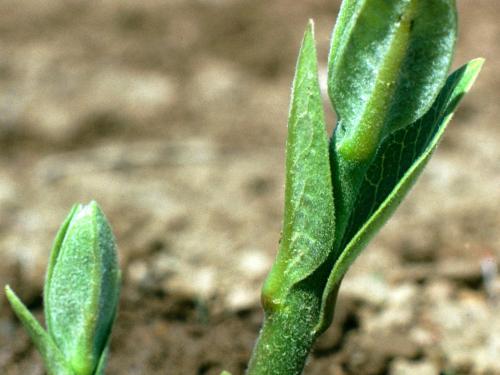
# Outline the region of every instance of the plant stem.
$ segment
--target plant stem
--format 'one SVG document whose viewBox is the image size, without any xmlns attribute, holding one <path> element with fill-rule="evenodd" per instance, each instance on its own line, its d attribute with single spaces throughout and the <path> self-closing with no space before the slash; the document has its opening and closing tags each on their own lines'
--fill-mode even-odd
<svg viewBox="0 0 500 375">
<path fill-rule="evenodd" d="M 318 320 L 321 301 L 321 295 L 319 295 L 310 288 L 298 288 L 290 292 L 286 302 L 278 310 L 266 313 L 265 320 L 253 352 L 246 375 L 301 375 L 308 355 L 315 340 L 314 328 Z"/>
</svg>

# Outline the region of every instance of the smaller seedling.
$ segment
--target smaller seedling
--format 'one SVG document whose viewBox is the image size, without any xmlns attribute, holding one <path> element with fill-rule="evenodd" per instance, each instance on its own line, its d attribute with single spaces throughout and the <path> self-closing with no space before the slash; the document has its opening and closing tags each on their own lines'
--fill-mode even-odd
<svg viewBox="0 0 500 375">
<path fill-rule="evenodd" d="M 108 347 L 118 304 L 121 277 L 118 265 L 115 241 L 110 227 L 102 211 L 94 201 L 85 206 L 75 205 L 58 232 L 52 249 L 44 287 L 44 309 L 47 331 L 45 331 L 36 319 L 28 310 L 8 285 L 5 289 L 7 297 L 14 311 L 24 326 L 41 355 L 49 375 L 103 375 L 106 364 Z"/>
</svg>

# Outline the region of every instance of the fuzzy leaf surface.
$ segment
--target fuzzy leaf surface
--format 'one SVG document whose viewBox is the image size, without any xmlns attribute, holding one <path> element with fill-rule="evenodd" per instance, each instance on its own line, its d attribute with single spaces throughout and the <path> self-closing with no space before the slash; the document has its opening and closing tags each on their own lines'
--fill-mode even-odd
<svg viewBox="0 0 500 375">
<path fill-rule="evenodd" d="M 348 225 L 341 249 L 341 253 L 333 268 L 323 295 L 323 304 L 322 311 L 328 311 L 326 304 L 331 293 L 336 291 L 339 283 L 347 270 L 369 241 L 390 217 L 413 185 L 433 153 L 439 142 L 460 100 L 473 84 L 483 64 L 483 59 L 477 59 L 470 62 L 456 71 L 450 76 L 430 110 L 420 119 L 413 124 L 390 135 L 380 147 L 368 170 L 362 185 L 355 205 L 354 212 Z M 316 330 L 320 332 L 328 326 L 330 318 L 324 314 Z"/>
<path fill-rule="evenodd" d="M 48 293 L 51 288 L 51 282 L 55 264 L 57 259 L 65 237 L 70 223 L 74 215 L 81 207 L 80 205 L 74 205 L 58 231 L 51 250 L 45 278 L 44 292 L 44 296 L 43 300 L 48 302 L 49 298 Z M 49 332 L 53 331 L 52 330 L 52 324 L 53 320 L 51 316 L 51 309 L 44 308 L 44 312 L 45 316 L 45 321 Z"/>
<path fill-rule="evenodd" d="M 45 300 L 45 309 L 49 333 L 71 366 L 78 375 L 92 375 L 107 344 L 116 312 L 119 292 L 120 278 L 114 237 L 105 216 L 95 201 L 85 206 L 80 205 L 73 209 L 57 237 L 46 281 Z"/>
<path fill-rule="evenodd" d="M 314 272 L 327 258 L 333 243 L 334 226 L 332 185 L 328 153 L 328 145 L 321 94 L 318 79 L 318 68 L 312 21 L 305 34 L 299 56 L 293 85 L 286 148 L 286 174 L 284 220 L 280 246 L 276 261 L 267 279 L 263 289 L 263 304 L 271 309 L 280 303 L 292 286 Z"/>
<path fill-rule="evenodd" d="M 343 5 L 333 37 L 329 60 L 329 95 L 339 118 L 336 142 L 337 149 L 346 159 L 354 162 L 369 161 L 383 138 L 392 132 L 417 120 L 428 110 L 444 83 L 451 63 L 456 35 L 456 12 L 454 0 L 350 0 Z"/>
<path fill-rule="evenodd" d="M 48 374 L 53 375 L 76 375 L 66 362 L 62 354 L 48 333 L 43 328 L 36 319 L 29 311 L 10 287 L 6 286 L 5 290 L 7 299 L 16 315 L 22 323 L 35 346 L 41 355 Z"/>
</svg>

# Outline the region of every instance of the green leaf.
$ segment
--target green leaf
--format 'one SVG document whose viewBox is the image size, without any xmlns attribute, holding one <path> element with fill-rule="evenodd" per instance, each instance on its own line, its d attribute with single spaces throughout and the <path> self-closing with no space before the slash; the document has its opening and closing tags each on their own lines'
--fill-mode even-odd
<svg viewBox="0 0 500 375">
<path fill-rule="evenodd" d="M 112 322 L 109 327 L 109 331 L 107 335 L 108 336 L 107 341 L 99 359 L 96 370 L 94 375 L 104 375 L 108 360 L 109 352 L 109 348 L 111 340 L 111 333 L 112 325 L 114 324 L 118 310 L 118 306 L 116 305 L 113 317 Z M 118 285 L 121 285 L 122 276 L 120 271 L 118 275 Z M 116 292 L 116 296 L 118 297 L 120 292 L 119 289 Z"/>
<path fill-rule="evenodd" d="M 279 305 L 293 285 L 304 279 L 318 268 L 327 258 L 333 243 L 334 227 L 332 186 L 328 152 L 328 141 L 326 133 L 322 100 L 318 78 L 318 69 L 312 22 L 310 22 L 303 41 L 298 60 L 293 87 L 288 126 L 288 133 L 286 149 L 286 173 L 284 223 L 277 259 L 267 279 L 263 289 L 263 300 L 265 309 L 272 310 Z"/>
<path fill-rule="evenodd" d="M 92 202 L 84 207 L 80 205 L 73 209 L 61 229 L 56 240 L 47 274 L 45 292 L 45 309 L 48 331 L 67 361 L 78 375 L 90 375 L 94 373 L 104 350 L 108 342 L 117 307 L 120 285 L 120 278 L 114 237 L 107 221 L 97 203 Z"/>
<path fill-rule="evenodd" d="M 430 110 L 420 119 L 410 126 L 394 133 L 386 139 L 379 149 L 367 172 L 355 205 L 354 214 L 348 226 L 341 250 L 340 256 L 336 261 L 323 294 L 322 311 L 322 317 L 315 331 L 320 332 L 330 325 L 329 307 L 328 303 L 332 293 L 335 293 L 344 274 L 369 241 L 389 218 L 413 185 L 437 146 L 460 100 L 473 84 L 483 64 L 483 59 L 475 59 L 456 71 L 450 76 Z"/>
<path fill-rule="evenodd" d="M 333 74 L 332 73 L 332 67 L 334 63 L 334 60 L 337 55 L 337 51 L 339 46 L 347 33 L 345 31 L 348 25 L 352 28 L 353 16 L 359 7 L 360 1 L 358 0 L 342 0 L 341 6 L 335 25 L 331 40 L 330 50 L 328 59 L 329 75 Z M 329 93 L 331 98 L 333 98 L 333 94 L 330 89 Z M 329 82 L 334 78 L 329 76 Z"/>
<path fill-rule="evenodd" d="M 444 83 L 452 58 L 456 34 L 456 13 L 454 0 L 360 0 L 348 2 L 342 7 L 338 25 L 333 35 L 329 61 L 329 95 L 340 120 L 336 134 L 336 147 L 345 159 L 355 162 L 369 161 L 375 153 L 380 141 L 391 132 L 414 122 L 428 110 Z"/>
<path fill-rule="evenodd" d="M 344 237 L 342 249 L 353 238 L 356 233 L 387 197 L 413 164 L 426 150 L 430 144 L 435 148 L 438 140 L 434 144 L 430 142 L 437 133 L 441 134 L 450 118 L 446 117 L 452 114 L 458 103 L 479 71 L 483 60 L 474 60 L 458 70 L 451 75 L 432 108 L 425 116 L 410 126 L 390 135 L 381 146 L 367 172 L 359 192 L 357 200 Z"/>
<path fill-rule="evenodd" d="M 380 144 L 393 132 L 410 124 L 423 115 L 430 107 L 444 83 L 452 58 L 456 35 L 456 12 L 454 0 L 351 0 L 344 4 L 339 15 L 339 23 L 334 31 L 330 53 L 328 87 L 331 100 L 339 119 L 331 143 L 330 157 L 333 174 L 336 222 L 336 238 L 334 248 L 335 257 L 339 255 L 341 240 L 345 231 L 366 172 Z"/>
<path fill-rule="evenodd" d="M 70 223 L 74 215 L 77 211 L 81 209 L 81 205 L 73 205 L 73 206 L 68 215 L 59 229 L 55 239 L 51 250 L 45 278 L 44 292 L 44 296 L 43 301 L 49 301 L 48 292 L 51 289 L 50 285 L 55 264 Z M 51 330 L 51 325 L 53 320 L 50 315 L 50 309 L 44 309 L 45 320 L 49 333 Z"/>
<path fill-rule="evenodd" d="M 6 296 L 16 315 L 22 323 L 37 349 L 41 355 L 47 370 L 50 375 L 75 375 L 66 362 L 62 354 L 50 336 L 42 327 L 20 300 L 14 292 L 9 286 L 5 287 Z"/>
</svg>

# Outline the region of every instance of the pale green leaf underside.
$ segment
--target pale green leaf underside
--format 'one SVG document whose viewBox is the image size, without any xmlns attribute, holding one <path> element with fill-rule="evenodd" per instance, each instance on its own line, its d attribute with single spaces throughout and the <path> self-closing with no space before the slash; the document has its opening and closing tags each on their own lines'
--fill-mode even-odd
<svg viewBox="0 0 500 375">
<path fill-rule="evenodd" d="M 62 354 L 46 331 L 42 327 L 20 300 L 10 287 L 6 285 L 5 290 L 7 298 L 12 307 L 12 308 L 16 315 L 22 323 L 37 349 L 41 355 L 47 370 L 50 375 L 75 375 L 74 373 L 67 364 Z"/>
<path fill-rule="evenodd" d="M 57 257 L 50 267 L 51 271 L 45 293 L 45 308 L 50 334 L 74 370 L 82 374 L 93 374 L 108 340 L 116 310 L 119 290 L 119 277 L 114 237 L 107 221 L 96 202 L 83 206 L 77 206 L 77 210 L 71 212 L 69 225 L 65 222 L 63 226 L 65 234 L 57 252 Z"/>
<path fill-rule="evenodd" d="M 44 301 L 48 301 L 49 299 L 48 293 L 50 289 L 50 285 L 52 278 L 52 274 L 54 270 L 54 267 L 65 237 L 70 223 L 74 215 L 77 211 L 81 209 L 81 205 L 74 205 L 70 211 L 70 212 L 59 229 L 53 244 L 49 259 L 45 281 L 44 290 Z M 52 330 L 52 319 L 50 315 L 50 309 L 45 308 L 44 311 L 45 317 L 45 321 L 49 332 L 53 331 Z"/>
<path fill-rule="evenodd" d="M 49 286 L 46 292 L 45 310 L 51 327 L 49 331 L 69 362 L 82 373 L 87 373 L 95 368 L 97 360 L 96 356 L 100 355 L 102 346 L 94 353 L 95 347 L 93 342 L 96 330 L 94 324 L 99 321 L 97 304 L 100 285 L 99 275 L 98 275 L 100 256 L 98 252 L 98 233 L 96 229 L 95 216 L 89 213 L 90 208 L 86 206 L 79 206 L 68 227 L 57 258 L 53 268 Z"/>
<path fill-rule="evenodd" d="M 274 300 L 282 299 L 291 286 L 304 279 L 320 266 L 328 256 L 332 246 L 334 226 L 332 185 L 328 153 L 328 140 L 326 132 L 322 100 L 318 78 L 317 60 L 312 21 L 305 34 L 298 60 L 293 87 L 288 126 L 288 133 L 286 149 L 286 171 L 284 225 L 277 259 L 264 287 L 263 295 Z"/>
<path fill-rule="evenodd" d="M 335 291 L 344 274 L 369 241 L 389 218 L 410 189 L 425 166 L 439 142 L 456 106 L 465 93 L 470 89 L 481 68 L 483 59 L 475 59 L 456 71 L 450 76 L 430 110 L 420 119 L 408 127 L 390 135 L 379 148 L 373 162 L 369 168 L 361 188 L 356 205 L 343 242 L 345 246 L 336 262 L 330 275 L 323 296 L 322 317 L 316 331 L 320 332 L 328 326 L 330 318 L 323 313 L 329 309 L 325 304 L 329 299 L 330 294 Z"/>
<path fill-rule="evenodd" d="M 340 121 L 336 136 L 337 149 L 347 161 L 369 161 L 378 147 L 379 141 L 391 132 L 412 123 L 427 111 L 444 83 L 452 59 L 456 30 L 455 0 L 350 0 L 342 7 L 332 40 L 329 61 L 329 94 Z"/>
</svg>

